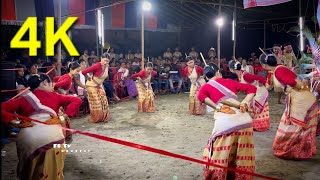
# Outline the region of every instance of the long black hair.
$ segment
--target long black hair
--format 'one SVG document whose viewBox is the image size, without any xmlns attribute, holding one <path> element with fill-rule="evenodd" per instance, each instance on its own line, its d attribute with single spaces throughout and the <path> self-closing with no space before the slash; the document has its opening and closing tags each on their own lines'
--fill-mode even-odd
<svg viewBox="0 0 320 180">
<path fill-rule="evenodd" d="M 153 63 L 149 62 L 148 62 L 146 66 L 146 67 L 150 67 L 153 68 Z"/>
<path fill-rule="evenodd" d="M 228 64 L 229 69 L 240 70 L 241 70 L 242 65 L 241 64 L 241 63 L 235 60 L 230 60 Z"/>
<path fill-rule="evenodd" d="M 276 59 L 275 55 L 271 54 L 267 55 L 263 54 L 261 54 L 259 58 L 260 63 L 262 64 L 266 64 L 273 67 L 277 65 L 277 57 Z"/>
<path fill-rule="evenodd" d="M 70 72 L 72 70 L 74 70 L 80 67 L 79 63 L 75 62 L 71 62 L 68 66 L 67 71 Z"/>
<path fill-rule="evenodd" d="M 110 58 L 110 54 L 106 52 L 102 54 L 101 57 L 102 58 L 109 58 L 107 59 L 112 60 Z"/>
<path fill-rule="evenodd" d="M 216 72 L 220 71 L 219 70 L 218 66 L 213 63 L 209 63 L 209 65 L 204 68 L 204 76 L 208 79 L 210 79 L 215 76 Z"/>
<path fill-rule="evenodd" d="M 37 88 L 39 87 L 40 83 L 46 80 L 47 80 L 48 83 L 52 82 L 51 81 L 50 77 L 47 75 L 43 73 L 42 73 L 35 75 L 31 75 L 28 80 L 28 86 L 30 87 L 31 91 L 32 91 Z"/>
</svg>

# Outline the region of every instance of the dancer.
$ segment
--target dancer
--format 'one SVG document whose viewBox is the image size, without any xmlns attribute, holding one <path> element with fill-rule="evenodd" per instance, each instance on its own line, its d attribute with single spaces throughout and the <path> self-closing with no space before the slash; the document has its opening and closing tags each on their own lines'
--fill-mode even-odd
<svg viewBox="0 0 320 180">
<path fill-rule="evenodd" d="M 204 161 L 217 164 L 226 167 L 230 167 L 254 173 L 255 169 L 255 158 L 253 136 L 252 120 L 250 116 L 247 112 L 248 103 L 253 99 L 256 91 L 256 87 L 249 84 L 245 84 L 229 79 L 223 79 L 218 67 L 214 64 L 210 64 L 209 66 L 205 67 L 204 72 L 205 77 L 209 80 L 206 84 L 201 87 L 198 96 L 200 102 L 203 102 L 216 110 L 214 114 L 215 124 L 212 134 L 204 151 L 203 156 Z M 204 170 L 204 179 L 253 179 L 253 177 L 245 174 L 237 173 L 220 168 L 210 166 L 206 166 Z M 239 91 L 245 92 L 248 94 L 240 104 L 236 99 L 237 98 L 236 93 Z"/>
<path fill-rule="evenodd" d="M 198 66 L 195 65 L 194 58 L 193 58 L 189 56 L 186 59 L 187 63 L 187 67 L 184 70 L 186 74 L 189 78 L 191 82 L 190 92 L 189 99 L 189 112 L 194 115 L 201 115 L 206 114 L 206 105 L 205 105 L 201 103 L 200 102 L 197 97 L 200 87 L 204 85 L 205 84 L 205 80 L 200 76 L 202 75 L 204 70 L 202 67 Z"/>
<path fill-rule="evenodd" d="M 94 123 L 101 122 L 108 122 L 110 117 L 109 113 L 109 109 L 108 102 L 105 91 L 103 87 L 103 83 L 104 81 L 108 76 L 108 69 L 109 65 L 110 57 L 108 53 L 104 53 L 101 57 L 100 62 L 98 62 L 92 66 L 82 71 L 83 75 L 87 76 L 86 89 L 87 91 L 90 110 L 90 116 L 89 121 Z M 89 73 L 93 74 L 89 76 Z"/>
<path fill-rule="evenodd" d="M 153 70 L 153 66 L 152 63 L 148 63 L 146 69 L 144 70 L 142 70 L 138 73 L 132 75 L 131 78 L 136 79 L 136 87 L 138 91 L 138 112 L 155 112 L 155 107 L 154 94 L 150 82 L 152 77 L 154 77 L 157 73 L 157 72 Z"/>
<path fill-rule="evenodd" d="M 253 119 L 253 129 L 257 131 L 265 131 L 269 129 L 270 127 L 269 107 L 268 104 L 268 91 L 265 87 L 264 85 L 267 81 L 261 76 L 251 74 L 245 71 L 241 70 L 241 63 L 234 60 L 230 60 L 232 61 L 229 61 L 229 67 L 230 71 L 238 76 L 240 82 L 242 83 L 251 84 L 255 86 L 256 86 L 257 90 L 256 96 L 254 97 L 254 101 L 251 106 L 252 106 L 253 112 L 252 111 Z"/>
<path fill-rule="evenodd" d="M 81 70 L 81 68 L 79 64 L 75 62 L 68 64 L 68 74 L 66 74 L 62 76 L 57 76 L 53 78 L 54 88 L 59 94 L 65 94 L 63 95 L 69 94 L 69 92 L 72 86 L 72 79 L 76 76 L 78 75 Z"/>
<path fill-rule="evenodd" d="M 2 120 L 6 123 L 21 129 L 16 139 L 16 144 L 19 161 L 17 171 L 17 175 L 19 179 L 33 180 L 34 179 L 52 179 L 63 180 L 64 178 L 63 173 L 64 161 L 66 153 L 65 153 L 63 145 L 61 148 L 53 148 L 53 144 L 62 144 L 65 142 L 63 133 L 61 129 L 61 124 L 65 118 L 74 116 L 78 110 L 81 104 L 81 100 L 77 97 L 62 95 L 53 92 L 53 86 L 50 77 L 44 74 L 34 75 L 29 77 L 28 84 L 32 91 L 24 96 L 16 99 L 7 101 L 2 104 Z M 16 113 L 22 116 L 28 117 L 47 123 L 47 125 L 23 120 L 19 123 L 16 122 L 14 117 L 7 113 Z M 59 109 L 62 106 L 66 107 L 64 114 L 58 118 L 57 116 Z"/>
<path fill-rule="evenodd" d="M 295 73 L 283 65 L 277 65 L 277 58 L 273 55 L 261 55 L 260 61 L 264 69 L 269 71 L 273 71 L 273 77 L 274 86 L 283 89 L 287 93 L 286 104 L 286 108 L 281 119 L 276 135 L 273 145 L 274 155 L 280 158 L 287 159 L 307 159 L 316 154 L 316 143 L 315 139 L 316 135 L 316 126 L 318 121 L 317 116 L 318 108 L 316 98 L 313 93 L 309 91 L 297 77 Z"/>
</svg>

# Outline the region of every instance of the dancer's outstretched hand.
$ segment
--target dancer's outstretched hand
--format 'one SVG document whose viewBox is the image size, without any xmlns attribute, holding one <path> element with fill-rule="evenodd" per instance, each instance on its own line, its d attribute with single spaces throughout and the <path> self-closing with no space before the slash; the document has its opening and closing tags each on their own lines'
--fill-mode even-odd
<svg viewBox="0 0 320 180">
<path fill-rule="evenodd" d="M 247 104 L 240 104 L 240 111 L 243 113 L 248 111 L 248 107 Z"/>
<path fill-rule="evenodd" d="M 19 124 L 15 124 L 13 125 L 17 128 L 22 128 L 33 127 L 34 124 L 30 121 L 26 121 L 22 120 Z"/>
<path fill-rule="evenodd" d="M 57 124 L 61 124 L 61 120 L 59 119 L 60 118 L 55 115 L 51 115 L 50 114 L 51 118 L 45 122 L 46 124 L 50 125 Z"/>
<path fill-rule="evenodd" d="M 228 114 L 236 114 L 236 112 L 228 106 L 227 105 L 223 105 L 220 110 L 220 112 L 222 112 Z"/>
</svg>

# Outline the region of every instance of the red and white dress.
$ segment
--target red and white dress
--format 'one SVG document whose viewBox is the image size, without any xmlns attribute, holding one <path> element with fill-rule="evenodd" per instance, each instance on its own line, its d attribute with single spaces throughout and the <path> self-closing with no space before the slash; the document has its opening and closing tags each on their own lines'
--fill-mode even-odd
<svg viewBox="0 0 320 180">
<path fill-rule="evenodd" d="M 270 127 L 269 104 L 268 106 L 268 91 L 265 86 L 260 86 L 260 84 L 264 85 L 267 81 L 261 76 L 251 74 L 245 71 L 241 70 L 241 73 L 240 82 L 243 83 L 251 84 L 257 87 L 257 92 L 255 97 L 254 98 L 252 104 L 251 102 L 251 107 L 253 111 L 252 115 L 253 117 L 253 129 L 257 131 L 265 131 L 269 129 Z"/>
<path fill-rule="evenodd" d="M 53 78 L 53 82 L 56 83 L 54 87 L 54 88 L 58 93 L 63 94 L 69 94 L 69 90 L 71 89 L 72 85 L 72 79 L 70 75 L 69 74 L 65 74 L 62 76 L 56 76 Z"/>
<path fill-rule="evenodd" d="M 214 112 L 214 127 L 212 131 L 212 134 L 203 152 L 203 160 L 215 164 L 226 167 L 234 168 L 245 171 L 254 173 L 255 169 L 255 157 L 253 137 L 252 119 L 247 112 L 243 113 L 238 109 L 231 107 L 237 114 L 227 114 L 220 112 Z M 237 98 L 236 93 L 239 91 L 246 92 L 247 94 L 256 93 L 256 87 L 249 84 L 245 84 L 229 79 L 219 78 L 215 80 L 211 80 L 200 88 L 198 95 L 199 101 L 203 103 L 206 98 L 210 98 L 213 102 L 217 104 L 222 100 L 229 101 L 235 103 L 240 103 L 235 99 Z M 253 180 L 253 176 L 249 176 L 241 173 L 229 172 L 227 170 L 211 166 L 205 166 L 204 171 L 204 179 L 208 179 L 212 180 L 215 179 L 224 180 L 228 179 L 247 180 Z"/>
<path fill-rule="evenodd" d="M 287 159 L 306 159 L 310 158 L 314 155 L 316 155 L 316 128 L 318 121 L 317 115 L 318 109 L 318 105 L 315 97 L 313 93 L 308 90 L 300 90 L 290 89 L 295 86 L 296 86 L 297 82 L 296 81 L 297 75 L 292 71 L 283 65 L 278 65 L 274 71 L 273 76 L 274 86 L 284 89 L 287 94 L 286 101 L 286 107 L 285 111 L 282 116 L 276 135 L 273 145 L 274 155 L 280 158 Z"/>
<path fill-rule="evenodd" d="M 141 70 L 141 71 L 131 76 L 132 79 L 137 79 L 138 76 L 139 78 L 140 76 L 141 80 L 136 80 L 136 82 L 135 82 L 138 93 L 138 112 L 155 112 L 155 104 L 154 95 L 151 84 L 151 78 L 155 76 L 157 73 L 157 72 L 153 70 L 149 75 L 147 75 L 146 70 Z"/>
<path fill-rule="evenodd" d="M 186 75 L 187 75 L 191 82 L 190 92 L 189 99 L 189 112 L 194 115 L 201 115 L 206 114 L 207 108 L 206 110 L 206 105 L 202 104 L 198 99 L 197 97 L 199 89 L 206 83 L 204 79 L 205 78 L 201 78 L 201 74 L 203 74 L 204 70 L 203 68 L 199 66 L 195 66 L 192 70 L 191 74 L 188 67 L 186 67 L 184 71 Z"/>
<path fill-rule="evenodd" d="M 53 144 L 63 144 L 65 139 L 62 129 L 60 124 L 50 125 L 46 125 L 35 122 L 32 127 L 22 128 L 16 138 L 16 144 L 19 161 L 17 169 L 17 174 L 19 179 L 63 179 L 63 172 L 65 153 L 59 148 L 53 148 Z M 48 92 L 41 90 L 35 90 L 19 98 L 2 103 L 2 120 L 5 124 L 15 119 L 11 114 L 16 113 L 22 116 L 29 117 L 44 122 L 50 119 L 50 115 L 57 115 L 61 106 L 65 107 L 65 114 L 71 117 L 75 115 L 81 104 L 81 99 L 76 97 L 63 95 L 58 94 L 54 92 Z"/>
</svg>

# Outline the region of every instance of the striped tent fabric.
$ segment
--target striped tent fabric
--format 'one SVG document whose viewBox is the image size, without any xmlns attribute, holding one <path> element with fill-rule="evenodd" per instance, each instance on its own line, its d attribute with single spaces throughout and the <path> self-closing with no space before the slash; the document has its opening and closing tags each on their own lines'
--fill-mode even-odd
<svg viewBox="0 0 320 180">
<path fill-rule="evenodd" d="M 29 17 L 37 17 L 39 21 L 44 21 L 46 17 L 57 17 L 58 11 L 58 1 L 54 0 L 1 0 L 1 20 L 18 21 L 25 21 Z M 94 9 L 97 4 L 97 0 L 61 0 L 61 8 L 62 24 L 66 18 L 70 16 L 75 16 L 79 18 L 75 25 L 95 25 L 95 16 L 94 11 L 85 13 L 85 11 Z"/>
<path fill-rule="evenodd" d="M 129 28 L 140 28 L 141 16 L 140 1 L 133 1 L 122 3 L 124 1 L 114 0 L 61 0 L 61 11 L 62 23 L 69 17 L 79 17 L 75 25 L 85 25 L 96 26 L 96 15 L 95 9 L 99 7 L 105 7 L 101 9 L 104 16 L 104 26 L 106 29 Z M 1 0 L 1 20 L 14 22 L 18 21 L 23 23 L 28 17 L 37 17 L 40 22 L 44 21 L 46 17 L 53 17 L 57 18 L 58 12 L 58 0 Z M 145 15 L 145 26 L 146 30 L 150 29 L 154 30 L 159 29 L 167 29 L 167 22 L 158 18 L 157 14 L 153 12 L 147 12 Z"/>
<path fill-rule="evenodd" d="M 284 3 L 291 1 L 292 0 L 243 0 L 243 4 L 245 9 L 248 8 L 250 8 L 260 6 L 268 6 Z"/>
</svg>

